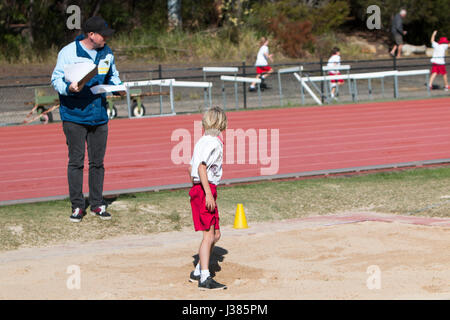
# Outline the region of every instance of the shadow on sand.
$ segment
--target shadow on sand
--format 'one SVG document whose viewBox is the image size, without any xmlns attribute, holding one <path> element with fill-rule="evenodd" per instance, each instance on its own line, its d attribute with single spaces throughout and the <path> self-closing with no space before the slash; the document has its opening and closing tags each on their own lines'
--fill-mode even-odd
<svg viewBox="0 0 450 320">
<path fill-rule="evenodd" d="M 214 246 L 212 254 L 210 258 L 209 270 L 212 278 L 213 277 L 215 276 L 217 272 L 221 271 L 221 266 L 220 268 L 219 262 L 223 262 L 224 261 L 224 257 L 228 252 L 227 250 L 221 247 L 217 246 Z M 194 258 L 193 265 L 195 269 L 195 267 L 199 261 L 199 255 L 197 254 L 192 257 Z"/>
</svg>

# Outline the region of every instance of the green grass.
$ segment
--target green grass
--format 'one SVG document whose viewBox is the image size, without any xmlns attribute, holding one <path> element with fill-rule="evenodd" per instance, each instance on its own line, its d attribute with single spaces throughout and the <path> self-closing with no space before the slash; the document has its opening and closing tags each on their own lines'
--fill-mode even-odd
<svg viewBox="0 0 450 320">
<path fill-rule="evenodd" d="M 179 32 L 163 32 L 159 33 L 149 32 L 118 33 L 107 42 L 119 60 L 129 62 L 147 60 L 153 63 L 194 63 L 198 61 L 205 63 L 219 62 L 254 61 L 259 47 L 259 38 L 256 31 L 248 28 L 240 29 L 239 43 L 232 43 L 223 31 Z M 54 65 L 60 48 L 53 46 L 38 54 L 28 43 L 21 43 L 14 55 L 5 56 L 0 53 L 0 63 L 8 63 L 24 64 L 37 63 Z M 281 59 L 286 59 L 280 51 L 275 46 L 272 50 Z"/>
<path fill-rule="evenodd" d="M 125 61 L 129 63 L 147 61 L 151 63 L 196 63 L 200 61 L 204 63 L 234 63 L 244 61 L 254 63 L 259 47 L 260 31 L 248 27 L 244 27 L 239 29 L 239 39 L 237 43 L 231 41 L 226 28 L 193 32 L 186 31 L 170 32 L 160 32 L 135 30 L 130 33 L 117 33 L 108 42 L 118 60 Z M 61 48 L 55 45 L 40 52 L 36 52 L 30 44 L 22 40 L 17 40 L 17 49 L 14 53 L 10 52 L 6 55 L 0 53 L 0 64 L 45 64 L 54 65 L 59 51 Z M 320 37 L 321 41 L 317 45 L 317 53 L 310 53 L 301 60 L 306 61 L 318 61 L 320 52 L 324 51 L 324 56 L 328 57 L 331 48 L 339 44 L 346 59 L 355 59 L 374 58 L 373 54 L 362 54 L 359 46 L 345 41 L 346 36 L 335 33 L 330 33 Z M 275 62 L 285 61 L 283 62 L 298 61 L 284 55 L 280 46 L 276 44 L 276 39 L 272 39 L 270 50 L 275 56 Z"/>
<path fill-rule="evenodd" d="M 320 215 L 348 211 L 372 211 L 401 214 L 411 214 L 450 217 L 450 200 L 442 197 L 450 194 L 450 167 L 413 169 L 401 171 L 374 173 L 348 177 L 342 176 L 300 180 L 276 181 L 230 186 L 220 186 L 219 191 L 218 204 L 221 217 L 221 225 L 229 225 L 233 223 L 237 203 L 243 203 L 249 225 L 257 221 L 275 221 L 311 215 Z M 191 212 L 187 190 L 176 190 L 124 195 L 120 196 L 108 207 L 114 218 L 110 221 L 104 221 L 89 215 L 79 224 L 69 222 L 70 204 L 67 200 L 7 206 L 0 207 L 0 250 L 4 251 L 24 247 L 40 246 L 73 241 L 80 242 L 123 235 L 143 235 L 158 232 L 180 230 L 184 228 L 192 228 Z"/>
<path fill-rule="evenodd" d="M 203 63 L 212 62 L 231 62 L 247 60 L 254 61 L 258 48 L 258 36 L 254 30 L 247 28 L 243 28 L 240 32 L 239 43 L 233 43 L 221 30 L 194 32 L 164 32 L 155 34 L 145 33 L 119 34 L 111 39 L 110 44 L 116 55 L 126 56 L 127 59 L 146 59 L 159 61 L 161 63 L 171 63 L 203 61 Z M 281 53 L 277 51 L 281 58 Z"/>
</svg>

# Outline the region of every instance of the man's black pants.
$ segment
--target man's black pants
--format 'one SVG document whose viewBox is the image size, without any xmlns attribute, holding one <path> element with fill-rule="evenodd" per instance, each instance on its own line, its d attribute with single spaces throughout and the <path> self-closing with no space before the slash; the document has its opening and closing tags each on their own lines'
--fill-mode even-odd
<svg viewBox="0 0 450 320">
<path fill-rule="evenodd" d="M 72 209 L 78 208 L 85 209 L 85 203 L 82 190 L 83 188 L 83 174 L 86 144 L 87 141 L 87 146 L 89 162 L 89 204 L 92 210 L 104 204 L 103 201 L 104 163 L 104 158 L 106 150 L 108 131 L 108 124 L 94 126 L 90 126 L 63 121 L 63 130 L 66 137 L 66 141 L 68 148 L 68 153 L 69 159 L 67 172 L 70 198 L 72 205 Z"/>
</svg>

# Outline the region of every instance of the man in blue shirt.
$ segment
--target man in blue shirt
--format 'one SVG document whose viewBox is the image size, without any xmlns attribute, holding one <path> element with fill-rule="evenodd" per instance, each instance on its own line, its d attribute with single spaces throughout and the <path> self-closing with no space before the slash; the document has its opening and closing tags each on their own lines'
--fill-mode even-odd
<svg viewBox="0 0 450 320">
<path fill-rule="evenodd" d="M 59 52 L 57 62 L 52 75 L 52 85 L 59 94 L 60 106 L 60 114 L 68 148 L 69 161 L 67 170 L 70 199 L 72 206 L 72 213 L 69 219 L 74 222 L 80 222 L 86 213 L 85 203 L 83 195 L 83 174 L 86 142 L 89 159 L 89 202 L 91 214 L 98 216 L 103 220 L 111 220 L 111 215 L 107 212 L 103 199 L 104 166 L 103 162 L 106 150 L 108 131 L 108 122 L 106 94 L 93 94 L 89 88 L 101 84 L 122 84 L 115 66 L 113 51 L 106 45 L 106 41 L 114 32 L 101 17 L 93 17 L 87 19 L 83 26 L 83 33 Z M 88 62 L 97 64 L 97 74 L 85 84 L 67 81 L 64 76 L 64 65 Z M 120 92 L 121 96 L 126 93 Z"/>
</svg>

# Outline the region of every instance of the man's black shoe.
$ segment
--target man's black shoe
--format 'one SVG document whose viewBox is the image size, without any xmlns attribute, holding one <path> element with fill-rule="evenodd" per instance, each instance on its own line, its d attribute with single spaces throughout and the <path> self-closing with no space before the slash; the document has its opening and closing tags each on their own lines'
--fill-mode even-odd
<svg viewBox="0 0 450 320">
<path fill-rule="evenodd" d="M 103 220 L 110 220 L 112 215 L 107 212 L 106 211 L 106 206 L 104 205 L 101 206 L 95 209 L 91 209 L 91 214 L 96 216 Z"/>
<path fill-rule="evenodd" d="M 75 222 L 80 222 L 86 214 L 87 213 L 83 210 L 79 208 L 77 208 L 72 211 L 72 215 L 70 217 L 70 221 Z"/>
</svg>

